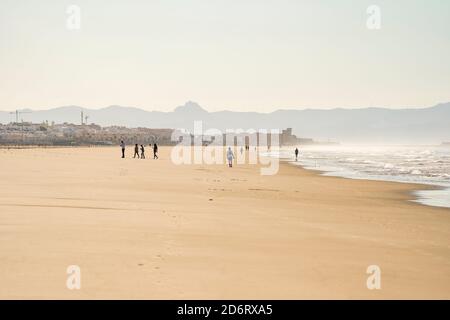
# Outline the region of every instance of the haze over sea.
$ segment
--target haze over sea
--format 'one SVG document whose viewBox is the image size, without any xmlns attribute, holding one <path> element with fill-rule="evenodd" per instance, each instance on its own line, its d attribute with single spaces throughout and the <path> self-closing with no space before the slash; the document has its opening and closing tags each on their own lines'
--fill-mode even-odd
<svg viewBox="0 0 450 320">
<path fill-rule="evenodd" d="M 338 176 L 356 179 L 365 179 L 427 184 L 442 187 L 434 190 L 423 190 L 415 192 L 418 199 L 414 201 L 428 205 L 446 207 L 450 207 L 450 146 L 373 146 L 351 145 L 325 146 L 319 145 L 315 146 L 299 146 L 300 156 L 298 162 L 293 161 L 292 163 L 306 168 L 324 171 L 324 175 Z M 284 159 L 292 159 L 294 147 L 288 148 L 284 147 L 279 152 L 274 151 L 269 154 Z"/>
</svg>

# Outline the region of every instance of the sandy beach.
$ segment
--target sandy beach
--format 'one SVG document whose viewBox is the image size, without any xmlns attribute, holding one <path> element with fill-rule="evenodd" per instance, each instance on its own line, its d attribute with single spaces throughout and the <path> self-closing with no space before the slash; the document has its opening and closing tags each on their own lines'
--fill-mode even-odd
<svg viewBox="0 0 450 320">
<path fill-rule="evenodd" d="M 128 147 L 126 159 L 120 159 L 120 148 L 104 148 L 0 149 L 0 299 L 53 299 L 302 299 L 383 299 L 450 298 L 450 210 L 413 203 L 411 192 L 420 186 L 408 184 L 327 177 L 284 163 L 280 165 L 279 174 L 272 176 L 261 176 L 257 165 L 242 165 L 228 168 L 224 165 L 174 165 L 170 158 L 170 147 L 160 147 L 160 160 L 152 160 L 149 150 L 145 160 L 131 159 L 132 150 Z M 381 270 L 381 290 L 368 290 L 366 285 L 368 265 L 378 265 Z M 68 265 L 78 265 L 81 269 L 81 290 L 69 290 L 66 286 Z"/>
</svg>

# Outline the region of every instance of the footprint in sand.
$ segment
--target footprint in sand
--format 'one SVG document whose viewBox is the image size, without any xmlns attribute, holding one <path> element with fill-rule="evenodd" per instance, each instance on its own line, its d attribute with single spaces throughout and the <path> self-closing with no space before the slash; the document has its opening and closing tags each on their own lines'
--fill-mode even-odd
<svg viewBox="0 0 450 320">
<path fill-rule="evenodd" d="M 221 189 L 215 188 L 208 188 L 209 191 L 232 191 L 232 189 L 228 189 L 222 188 Z"/>
</svg>

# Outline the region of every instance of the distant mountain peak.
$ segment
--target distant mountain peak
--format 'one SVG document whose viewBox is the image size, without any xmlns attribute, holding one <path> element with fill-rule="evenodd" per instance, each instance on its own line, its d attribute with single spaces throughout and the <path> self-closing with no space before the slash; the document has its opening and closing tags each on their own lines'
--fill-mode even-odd
<svg viewBox="0 0 450 320">
<path fill-rule="evenodd" d="M 48 110 L 81 110 L 85 108 L 79 106 L 73 105 L 66 105 L 68 106 L 63 106 L 51 109 Z"/>
<path fill-rule="evenodd" d="M 189 101 L 184 104 L 184 105 L 176 107 L 174 110 L 174 112 L 181 113 L 179 112 L 186 113 L 190 113 L 194 114 L 201 113 L 207 113 L 207 111 L 201 107 L 198 103 L 191 101 Z"/>
</svg>

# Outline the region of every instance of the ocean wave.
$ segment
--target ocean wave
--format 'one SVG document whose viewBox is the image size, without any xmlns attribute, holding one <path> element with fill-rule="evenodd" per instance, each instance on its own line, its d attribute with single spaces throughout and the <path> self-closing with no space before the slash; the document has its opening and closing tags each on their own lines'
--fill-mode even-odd
<svg viewBox="0 0 450 320">
<path fill-rule="evenodd" d="M 441 148 L 421 147 L 410 146 L 406 147 L 351 147 L 321 148 L 316 146 L 312 148 L 304 147 L 300 148 L 301 153 L 299 164 L 328 172 L 327 175 L 337 175 L 351 178 L 384 180 L 430 184 L 450 187 L 450 149 L 442 150 Z M 285 150 L 286 157 L 292 157 L 292 151 Z M 448 196 L 448 205 L 450 208 L 450 190 Z M 429 192 L 426 196 L 431 197 L 434 192 Z M 441 204 L 443 200 L 439 200 Z"/>
</svg>

